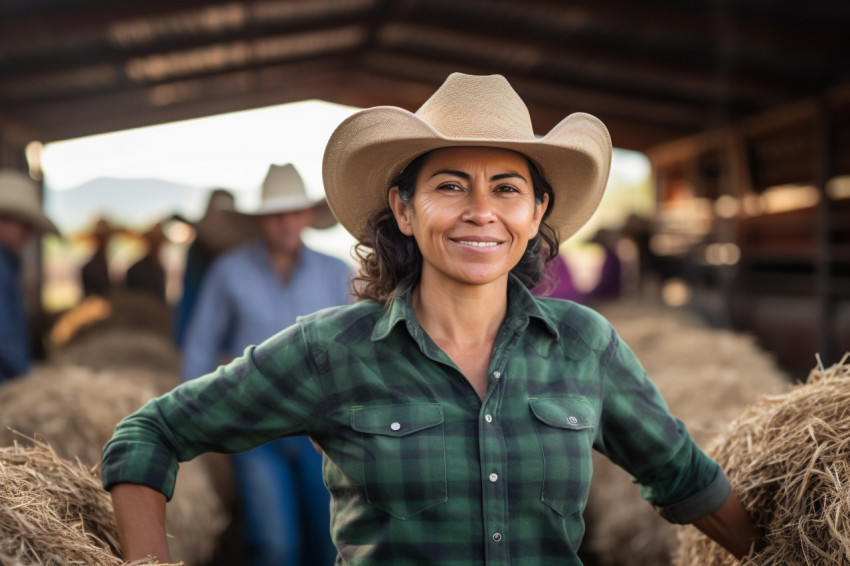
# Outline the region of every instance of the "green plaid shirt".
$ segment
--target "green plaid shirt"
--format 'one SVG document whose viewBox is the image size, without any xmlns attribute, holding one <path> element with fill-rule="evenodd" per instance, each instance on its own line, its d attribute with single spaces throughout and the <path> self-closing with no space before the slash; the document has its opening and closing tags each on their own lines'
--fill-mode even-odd
<svg viewBox="0 0 850 566">
<path fill-rule="evenodd" d="M 497 338 L 489 368 L 489 389 L 483 402 L 446 354 L 437 347 L 417 322 L 409 295 L 399 295 L 384 313 L 382 305 L 366 302 L 321 311 L 307 317 L 209 375 L 185 383 L 123 420 L 104 449 L 102 475 L 105 488 L 120 482 L 140 483 L 172 496 L 179 461 L 186 461 L 205 451 L 240 452 L 282 435 L 309 434 L 324 450 L 323 478 L 332 495 L 332 533 L 343 565 L 499 565 L 580 564 L 576 552 L 584 531 L 582 516 L 592 475 L 591 449 L 600 450 L 641 482 L 643 493 L 670 521 L 689 522 L 721 506 L 729 493 L 729 484 L 719 467 L 694 444 L 681 422 L 673 418 L 631 351 L 601 316 L 573 302 L 535 298 L 515 279 L 510 280 L 508 312 Z"/>
</svg>

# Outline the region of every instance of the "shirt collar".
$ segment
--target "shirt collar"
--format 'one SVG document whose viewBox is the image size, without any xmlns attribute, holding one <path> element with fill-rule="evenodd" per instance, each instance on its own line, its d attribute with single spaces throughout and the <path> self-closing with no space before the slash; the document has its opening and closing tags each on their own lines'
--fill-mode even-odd
<svg viewBox="0 0 850 566">
<path fill-rule="evenodd" d="M 560 336 L 557 327 L 549 317 L 541 310 L 537 300 L 525 286 L 511 273 L 508 284 L 508 311 L 505 318 L 505 322 L 513 330 L 519 331 L 527 327 L 531 319 L 539 320 L 547 331 L 557 340 Z M 376 341 L 385 339 L 398 323 L 404 323 L 413 336 L 418 339 L 416 330 L 420 328 L 412 304 L 411 290 L 398 291 L 374 326 L 371 339 Z"/>
</svg>

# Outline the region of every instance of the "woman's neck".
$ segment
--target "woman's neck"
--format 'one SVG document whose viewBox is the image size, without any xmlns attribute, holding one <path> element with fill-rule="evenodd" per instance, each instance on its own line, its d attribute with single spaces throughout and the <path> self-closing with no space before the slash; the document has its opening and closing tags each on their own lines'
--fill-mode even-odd
<svg viewBox="0 0 850 566">
<path fill-rule="evenodd" d="M 446 342 L 457 344 L 469 344 L 494 341 L 507 310 L 507 277 L 486 285 L 435 285 L 423 279 L 413 292 L 413 305 L 419 322 L 423 328 L 437 343 Z"/>
<path fill-rule="evenodd" d="M 507 276 L 503 280 L 482 286 L 448 286 L 429 284 L 424 279 L 413 293 L 413 306 L 420 324 L 435 343 L 455 364 L 481 399 L 485 399 L 489 386 L 488 371 L 497 335 L 507 310 Z"/>
</svg>

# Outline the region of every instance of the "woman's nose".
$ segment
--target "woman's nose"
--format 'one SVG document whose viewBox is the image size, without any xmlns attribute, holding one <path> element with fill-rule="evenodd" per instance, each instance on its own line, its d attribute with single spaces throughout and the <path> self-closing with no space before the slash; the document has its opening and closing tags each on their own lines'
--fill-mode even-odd
<svg viewBox="0 0 850 566">
<path fill-rule="evenodd" d="M 490 222 L 493 218 L 493 204 L 488 190 L 474 187 L 468 194 L 462 220 L 480 223 Z"/>
</svg>

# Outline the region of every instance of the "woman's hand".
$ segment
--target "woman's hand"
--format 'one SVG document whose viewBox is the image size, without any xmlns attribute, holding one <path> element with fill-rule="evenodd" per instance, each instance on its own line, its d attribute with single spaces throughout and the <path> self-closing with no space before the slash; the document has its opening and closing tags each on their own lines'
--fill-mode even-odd
<svg viewBox="0 0 850 566">
<path fill-rule="evenodd" d="M 146 486 L 126 483 L 114 485 L 110 491 L 120 540 L 123 551 L 123 559 L 126 561 L 141 560 L 153 555 L 159 562 L 170 563 L 171 559 L 167 543 L 165 524 L 166 497 L 161 493 Z"/>
</svg>

